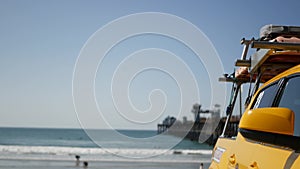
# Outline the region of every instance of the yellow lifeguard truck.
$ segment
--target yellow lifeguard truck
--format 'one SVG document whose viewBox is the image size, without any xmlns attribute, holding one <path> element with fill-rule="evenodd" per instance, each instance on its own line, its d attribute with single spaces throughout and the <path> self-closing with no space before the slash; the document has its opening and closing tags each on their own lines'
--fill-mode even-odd
<svg viewBox="0 0 300 169">
<path fill-rule="evenodd" d="M 209 168 L 213 169 L 299 169 L 300 167 L 300 38 L 300 27 L 292 26 L 282 26 L 266 25 L 261 29 L 260 38 L 249 40 L 242 39 L 244 50 L 240 60 L 239 58 L 234 65 L 240 67 L 233 74 L 227 75 L 219 80 L 233 82 L 233 95 L 227 110 L 227 118 L 224 129 L 213 150 L 212 161 Z M 248 97 L 246 100 L 246 109 L 241 117 L 237 135 L 232 135 L 229 126 L 232 115 L 234 105 L 241 86 L 246 83 L 249 85 Z M 248 57 L 247 55 L 249 47 L 257 49 Z"/>
</svg>

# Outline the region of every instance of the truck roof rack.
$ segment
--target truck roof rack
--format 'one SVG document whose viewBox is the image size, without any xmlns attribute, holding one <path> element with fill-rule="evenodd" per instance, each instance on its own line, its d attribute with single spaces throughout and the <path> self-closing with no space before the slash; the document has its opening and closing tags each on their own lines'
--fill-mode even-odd
<svg viewBox="0 0 300 169">
<path fill-rule="evenodd" d="M 239 67 L 236 71 L 234 77 L 223 77 L 219 78 L 219 81 L 235 82 L 244 83 L 250 82 L 254 82 L 259 73 L 262 73 L 261 82 L 267 81 L 278 74 L 296 65 L 300 64 L 300 38 L 298 43 L 282 42 L 269 42 L 257 40 L 251 39 L 253 40 L 248 40 L 242 39 L 241 43 L 245 45 L 243 53 L 241 59 L 236 60 L 235 65 Z M 251 48 L 255 48 L 258 50 L 248 58 L 246 58 L 247 53 L 250 45 L 251 45 Z"/>
</svg>

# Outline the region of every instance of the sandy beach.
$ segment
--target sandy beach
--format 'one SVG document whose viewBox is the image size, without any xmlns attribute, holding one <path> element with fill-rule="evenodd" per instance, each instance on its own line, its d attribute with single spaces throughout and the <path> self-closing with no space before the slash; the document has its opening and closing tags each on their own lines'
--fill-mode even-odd
<svg viewBox="0 0 300 169">
<path fill-rule="evenodd" d="M 200 165 L 200 163 L 177 163 L 171 162 L 173 163 L 167 162 L 128 162 L 122 161 L 124 162 L 118 161 L 89 161 L 88 166 L 89 167 L 84 167 L 82 161 L 77 167 L 76 165 L 76 161 L 74 160 L 45 160 L 13 159 L 0 159 L 0 168 L 3 169 L 77 169 L 81 168 L 85 169 L 89 168 L 90 169 L 104 169 L 108 168 L 121 169 L 132 169 L 136 168 L 143 169 L 158 169 L 156 168 L 165 169 L 198 169 Z M 204 163 L 204 168 L 208 168 L 209 164 L 208 163 Z"/>
</svg>

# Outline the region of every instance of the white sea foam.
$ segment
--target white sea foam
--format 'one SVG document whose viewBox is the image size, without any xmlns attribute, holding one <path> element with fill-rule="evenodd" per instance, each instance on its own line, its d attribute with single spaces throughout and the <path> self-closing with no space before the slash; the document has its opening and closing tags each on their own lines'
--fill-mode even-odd
<svg viewBox="0 0 300 169">
<path fill-rule="evenodd" d="M 178 149 L 174 150 L 162 149 L 132 149 L 112 148 L 108 149 L 104 148 L 91 148 L 69 147 L 47 146 L 26 146 L 4 145 L 0 145 L 0 152 L 6 152 L 24 154 L 32 153 L 51 154 L 63 155 L 70 154 L 124 154 L 139 154 L 143 155 L 154 154 L 173 154 L 177 153 L 184 154 L 195 154 L 210 155 L 212 151 L 210 150 L 192 150 Z"/>
</svg>

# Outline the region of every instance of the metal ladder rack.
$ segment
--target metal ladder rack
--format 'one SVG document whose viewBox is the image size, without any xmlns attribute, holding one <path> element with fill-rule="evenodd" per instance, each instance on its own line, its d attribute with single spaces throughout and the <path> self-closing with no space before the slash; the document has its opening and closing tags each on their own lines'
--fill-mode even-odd
<svg viewBox="0 0 300 169">
<path fill-rule="evenodd" d="M 269 80 L 278 74 L 288 69 L 300 64 L 300 43 L 285 43 L 254 40 L 254 38 L 250 40 L 241 39 L 241 43 L 244 47 L 241 57 L 241 59 L 236 60 L 235 65 L 236 66 L 240 67 L 239 72 L 235 72 L 230 75 L 225 74 L 224 77 L 219 78 L 219 81 L 229 82 L 233 83 L 231 99 L 226 111 L 227 116 L 224 128 L 221 137 L 225 137 L 226 129 L 231 118 L 238 94 L 240 93 L 240 101 L 241 99 L 241 88 L 242 84 L 246 83 L 250 83 L 254 82 L 254 87 L 251 93 L 249 89 L 248 97 L 246 101 L 248 104 L 252 96 L 258 89 L 261 82 L 265 82 Z M 258 50 L 255 53 L 248 58 L 247 59 L 247 54 L 250 46 Z"/>
</svg>

